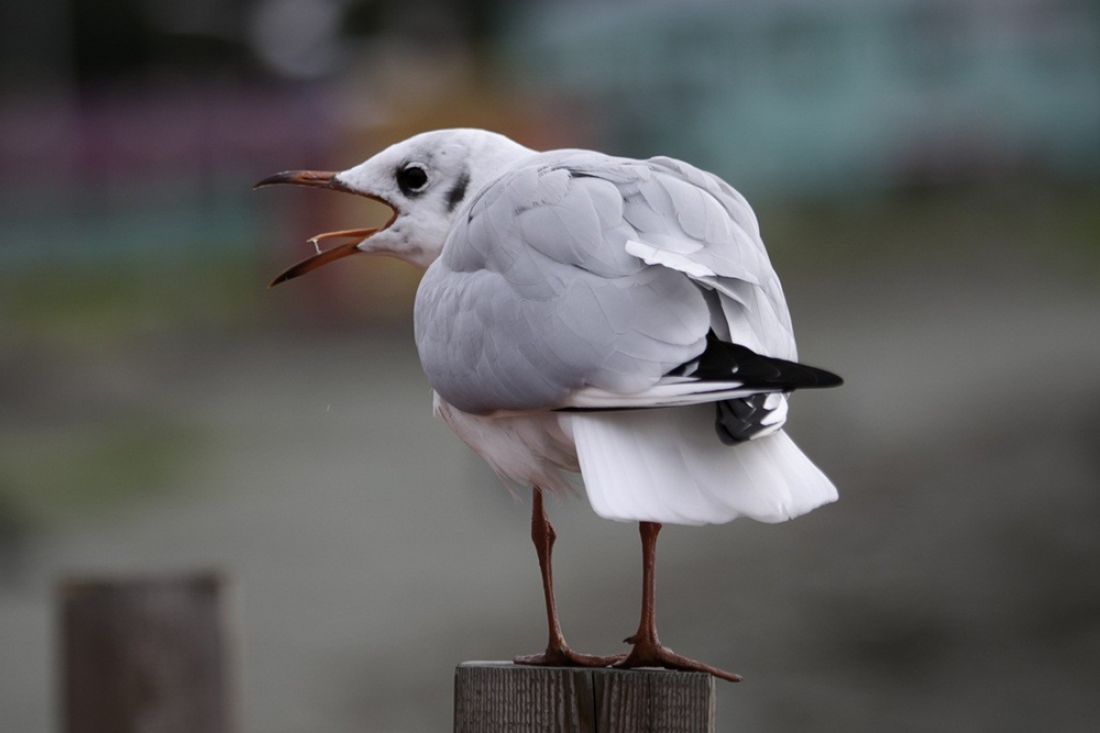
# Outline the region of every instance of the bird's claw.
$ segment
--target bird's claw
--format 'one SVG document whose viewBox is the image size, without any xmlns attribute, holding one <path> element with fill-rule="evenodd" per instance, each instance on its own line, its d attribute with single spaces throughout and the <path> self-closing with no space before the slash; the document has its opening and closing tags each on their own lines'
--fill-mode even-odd
<svg viewBox="0 0 1100 733">
<path fill-rule="evenodd" d="M 741 682 L 742 676 L 694 660 L 676 653 L 655 641 L 640 639 L 636 635 L 628 638 L 625 643 L 634 643 L 632 651 L 623 659 L 611 666 L 622 669 L 630 669 L 642 667 L 657 667 L 678 670 L 704 672 L 718 678 L 731 682 Z"/>
</svg>

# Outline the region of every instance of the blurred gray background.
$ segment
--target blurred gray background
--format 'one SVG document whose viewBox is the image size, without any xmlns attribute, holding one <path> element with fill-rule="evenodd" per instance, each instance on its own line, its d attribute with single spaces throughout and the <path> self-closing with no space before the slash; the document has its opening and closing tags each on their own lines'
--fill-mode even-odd
<svg viewBox="0 0 1100 733">
<path fill-rule="evenodd" d="M 454 664 L 538 651 L 545 640 L 537 566 L 528 539 L 528 494 L 509 491 L 434 417 L 411 337 L 411 300 L 419 274 L 398 262 L 355 260 L 270 291 L 269 278 L 309 252 L 307 235 L 385 220 L 380 205 L 305 189 L 249 191 L 252 181 L 285 168 L 343 169 L 415 131 L 463 124 L 498 129 L 533 147 L 586 146 L 629 156 L 674 155 L 723 175 L 752 201 L 789 297 L 803 358 L 845 375 L 845 388 L 796 397 L 789 431 L 838 484 L 842 501 L 789 524 L 666 529 L 659 552 L 658 601 L 663 639 L 677 650 L 743 673 L 744 684 L 718 686 L 721 729 L 751 731 L 1094 731 L 1100 723 L 1100 8 L 1089 0 L 571 2 L 304 0 L 6 0 L 0 25 L 0 214 L 0 729 L 23 732 L 57 729 L 54 591 L 59 579 L 77 573 L 150 573 L 215 567 L 234 577 L 241 729 L 251 732 L 448 730 Z M 582 651 L 614 653 L 636 624 L 640 577 L 636 527 L 598 520 L 581 499 L 553 504 L 559 601 L 568 638 Z"/>
</svg>

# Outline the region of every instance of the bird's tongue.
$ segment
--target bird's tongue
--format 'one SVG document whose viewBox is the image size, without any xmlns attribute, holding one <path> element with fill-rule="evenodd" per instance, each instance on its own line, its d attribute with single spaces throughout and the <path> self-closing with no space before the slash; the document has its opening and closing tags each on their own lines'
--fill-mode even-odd
<svg viewBox="0 0 1100 733">
<path fill-rule="evenodd" d="M 376 228 L 335 231 L 316 235 L 309 240 L 318 249 L 315 254 L 297 263 L 280 274 L 270 283 L 269 288 L 281 283 L 305 274 L 317 268 L 347 256 L 360 253 L 357 245 L 363 240 L 378 232 Z M 320 241 L 328 239 L 341 239 L 350 237 L 352 241 L 322 251 L 319 245 Z"/>
</svg>

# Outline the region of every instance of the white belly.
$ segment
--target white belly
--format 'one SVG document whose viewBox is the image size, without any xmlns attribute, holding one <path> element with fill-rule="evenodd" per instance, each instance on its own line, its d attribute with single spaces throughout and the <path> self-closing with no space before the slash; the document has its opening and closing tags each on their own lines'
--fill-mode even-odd
<svg viewBox="0 0 1100 733">
<path fill-rule="evenodd" d="M 496 416 L 477 416 L 458 410 L 435 395 L 435 413 L 502 478 L 556 492 L 571 492 L 573 488 L 562 471 L 577 472 L 582 465 L 585 490 L 595 512 L 606 519 L 693 525 L 727 522 L 742 515 L 769 523 L 790 519 L 838 498 L 834 486 L 782 431 L 732 446 L 722 445 L 713 431 L 713 406 L 704 405 L 632 411 L 565 414 L 551 412 Z"/>
<path fill-rule="evenodd" d="M 461 411 L 449 404 L 437 394 L 433 393 L 433 407 L 436 414 L 503 479 L 555 492 L 566 493 L 575 490 L 563 472 L 579 472 L 576 450 L 568 426 L 568 416 L 551 412 L 498 416 L 478 416 Z"/>
</svg>

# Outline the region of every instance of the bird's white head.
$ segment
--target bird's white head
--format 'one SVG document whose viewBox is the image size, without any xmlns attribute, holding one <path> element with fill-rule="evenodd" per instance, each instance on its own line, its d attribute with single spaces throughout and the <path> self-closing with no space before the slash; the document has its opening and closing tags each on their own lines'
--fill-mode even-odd
<svg viewBox="0 0 1100 733">
<path fill-rule="evenodd" d="M 439 255 L 456 212 L 479 190 L 534 152 L 502 135 L 480 129 L 446 129 L 419 134 L 389 147 L 360 164 L 341 172 L 305 171 L 286 171 L 269 177 L 256 184 L 256 188 L 274 184 L 291 184 L 326 188 L 352 193 L 382 202 L 394 210 L 389 223 L 378 229 L 357 229 L 319 234 L 310 240 L 318 247 L 318 253 L 287 270 L 271 283 L 278 284 L 345 256 L 360 253 L 390 255 L 426 269 Z M 350 241 L 327 250 L 320 250 L 320 241 L 343 238 Z"/>
</svg>

